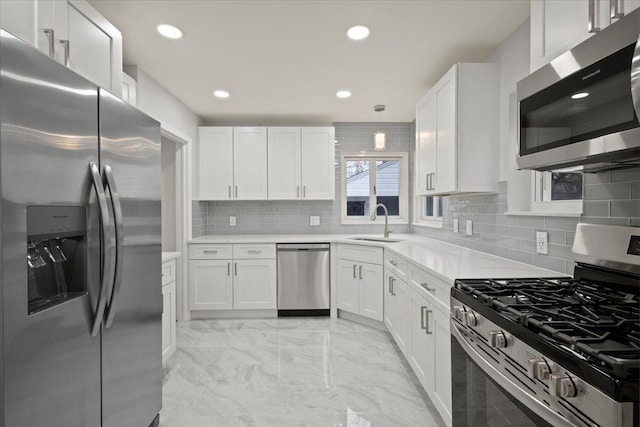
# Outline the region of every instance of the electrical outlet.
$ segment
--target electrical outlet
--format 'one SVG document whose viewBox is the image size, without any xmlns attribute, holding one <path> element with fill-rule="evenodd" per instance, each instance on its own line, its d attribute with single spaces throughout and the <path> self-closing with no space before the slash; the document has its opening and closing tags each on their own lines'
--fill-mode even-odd
<svg viewBox="0 0 640 427">
<path fill-rule="evenodd" d="M 471 236 L 472 234 L 472 220 L 466 220 L 466 230 L 465 234 L 468 236 Z"/>
<path fill-rule="evenodd" d="M 459 220 L 456 218 L 454 218 L 453 221 L 453 231 L 454 233 L 458 233 L 459 231 Z"/>
<path fill-rule="evenodd" d="M 547 255 L 548 253 L 548 233 L 546 232 L 536 232 L 536 251 L 538 254 L 542 254 Z"/>
<path fill-rule="evenodd" d="M 230 216 L 229 219 L 229 225 L 233 227 L 236 226 L 236 216 Z"/>
<path fill-rule="evenodd" d="M 320 224 L 320 216 L 310 216 L 310 225 L 313 226 L 319 226 Z"/>
</svg>

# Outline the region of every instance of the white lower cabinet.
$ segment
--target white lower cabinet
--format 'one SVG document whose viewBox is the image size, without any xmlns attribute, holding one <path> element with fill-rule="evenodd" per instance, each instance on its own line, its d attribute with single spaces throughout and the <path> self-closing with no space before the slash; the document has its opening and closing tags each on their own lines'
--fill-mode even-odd
<svg viewBox="0 0 640 427">
<path fill-rule="evenodd" d="M 162 263 L 162 293 L 163 301 L 162 324 L 162 358 L 163 364 L 176 350 L 176 262 L 175 258 Z"/>
<path fill-rule="evenodd" d="M 406 358 L 407 352 L 409 335 L 407 306 L 408 298 L 408 288 L 407 284 L 387 268 L 385 269 L 384 286 L 384 323 L 402 352 Z"/>
<path fill-rule="evenodd" d="M 337 308 L 352 313 L 378 321 L 383 322 L 383 268 L 382 264 L 383 253 L 381 248 L 346 244 L 342 244 L 338 246 L 337 275 Z"/>
<path fill-rule="evenodd" d="M 277 309 L 277 299 L 275 245 L 261 245 L 245 244 L 223 245 L 194 245 L 190 246 L 189 275 L 190 309 L 195 310 L 267 309 Z"/>
</svg>

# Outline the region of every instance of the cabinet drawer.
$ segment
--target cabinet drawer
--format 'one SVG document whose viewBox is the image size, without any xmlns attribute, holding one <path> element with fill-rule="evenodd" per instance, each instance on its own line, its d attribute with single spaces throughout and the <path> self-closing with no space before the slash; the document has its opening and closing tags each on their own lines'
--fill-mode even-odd
<svg viewBox="0 0 640 427">
<path fill-rule="evenodd" d="M 271 259 L 275 258 L 276 252 L 275 248 L 275 244 L 233 244 L 233 259 Z"/>
<path fill-rule="evenodd" d="M 161 274 L 162 280 L 162 286 L 163 286 L 175 281 L 176 275 L 176 264 L 175 260 L 171 260 L 162 264 L 162 270 Z"/>
<path fill-rule="evenodd" d="M 423 291 L 426 291 L 436 299 L 440 303 L 444 305 L 439 307 L 439 308 L 448 312 L 450 304 L 450 290 L 451 286 L 447 285 L 444 281 L 440 280 L 424 270 L 424 269 L 413 264 L 409 264 L 409 274 L 410 282 L 419 289 Z"/>
<path fill-rule="evenodd" d="M 190 259 L 232 259 L 232 245 L 228 244 L 192 244 L 189 248 L 189 255 Z"/>
<path fill-rule="evenodd" d="M 382 265 L 383 263 L 383 248 L 370 246 L 365 246 L 346 244 L 338 244 L 338 258 Z"/>
<path fill-rule="evenodd" d="M 384 253 L 385 262 L 385 266 L 395 272 L 402 280 L 407 281 L 408 268 L 408 264 L 406 260 L 399 256 L 394 254 L 387 250 L 385 250 Z"/>
</svg>

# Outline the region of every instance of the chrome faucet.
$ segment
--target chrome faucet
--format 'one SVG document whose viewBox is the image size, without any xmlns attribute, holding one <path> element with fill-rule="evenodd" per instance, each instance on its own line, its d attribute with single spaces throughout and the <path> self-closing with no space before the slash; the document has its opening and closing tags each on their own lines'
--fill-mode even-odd
<svg viewBox="0 0 640 427">
<path fill-rule="evenodd" d="M 370 218 L 371 221 L 375 221 L 377 217 L 377 208 L 380 207 L 383 209 L 385 217 L 384 238 L 388 238 L 391 231 L 388 228 L 388 211 L 387 207 L 383 204 L 382 203 L 378 203 L 373 209 Z"/>
</svg>

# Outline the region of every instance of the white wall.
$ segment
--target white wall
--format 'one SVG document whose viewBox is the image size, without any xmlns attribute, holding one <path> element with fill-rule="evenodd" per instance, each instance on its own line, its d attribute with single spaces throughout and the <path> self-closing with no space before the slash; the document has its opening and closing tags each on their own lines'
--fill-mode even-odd
<svg viewBox="0 0 640 427">
<path fill-rule="evenodd" d="M 510 211 L 528 210 L 530 203 L 530 171 L 516 171 L 516 167 L 517 123 L 517 107 L 515 94 L 518 81 L 529 75 L 530 63 L 530 23 L 528 19 L 508 37 L 486 58 L 485 62 L 497 63 L 501 64 L 500 96 L 500 181 L 508 181 L 508 202 Z"/>
</svg>

